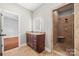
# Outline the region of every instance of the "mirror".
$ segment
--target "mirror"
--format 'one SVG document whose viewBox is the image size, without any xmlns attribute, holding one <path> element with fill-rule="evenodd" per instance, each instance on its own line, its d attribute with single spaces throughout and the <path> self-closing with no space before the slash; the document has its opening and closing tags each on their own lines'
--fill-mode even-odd
<svg viewBox="0 0 79 59">
<path fill-rule="evenodd" d="M 41 32 L 42 28 L 41 29 L 42 25 L 41 17 L 37 17 L 33 19 L 33 31 L 36 32 Z"/>
</svg>

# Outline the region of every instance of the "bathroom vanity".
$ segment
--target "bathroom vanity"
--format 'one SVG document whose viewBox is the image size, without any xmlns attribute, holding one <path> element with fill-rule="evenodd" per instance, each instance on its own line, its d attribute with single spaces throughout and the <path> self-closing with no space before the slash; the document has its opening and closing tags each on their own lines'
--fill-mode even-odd
<svg viewBox="0 0 79 59">
<path fill-rule="evenodd" d="M 27 39 L 26 42 L 27 40 L 27 45 L 31 47 L 33 49 L 39 53 L 43 51 L 44 51 L 45 47 L 45 33 L 43 32 L 27 32 L 26 35 Z"/>
</svg>

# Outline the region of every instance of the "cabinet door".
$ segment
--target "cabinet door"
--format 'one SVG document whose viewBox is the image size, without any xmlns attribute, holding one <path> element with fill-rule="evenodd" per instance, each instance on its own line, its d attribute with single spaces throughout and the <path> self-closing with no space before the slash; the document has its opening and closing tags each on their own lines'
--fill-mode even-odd
<svg viewBox="0 0 79 59">
<path fill-rule="evenodd" d="M 32 35 L 32 46 L 35 51 L 37 47 L 37 45 L 36 47 L 37 43 L 36 35 Z"/>
<path fill-rule="evenodd" d="M 45 46 L 45 35 L 37 35 L 37 50 L 38 52 L 42 52 L 44 50 Z"/>
<path fill-rule="evenodd" d="M 31 41 L 31 35 L 29 34 L 27 34 L 27 44 L 30 46 L 32 46 Z"/>
</svg>

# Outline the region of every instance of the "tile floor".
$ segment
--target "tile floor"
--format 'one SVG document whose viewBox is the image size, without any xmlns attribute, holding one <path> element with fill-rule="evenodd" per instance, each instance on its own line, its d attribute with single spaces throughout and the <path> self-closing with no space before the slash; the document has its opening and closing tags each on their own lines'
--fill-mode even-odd
<svg viewBox="0 0 79 59">
<path fill-rule="evenodd" d="M 54 52 L 50 53 L 46 51 L 41 52 L 43 53 L 38 53 L 28 46 L 24 45 L 26 46 L 22 46 L 22 47 L 9 50 L 8 50 L 4 52 L 4 56 L 58 56 L 58 54 Z"/>
</svg>

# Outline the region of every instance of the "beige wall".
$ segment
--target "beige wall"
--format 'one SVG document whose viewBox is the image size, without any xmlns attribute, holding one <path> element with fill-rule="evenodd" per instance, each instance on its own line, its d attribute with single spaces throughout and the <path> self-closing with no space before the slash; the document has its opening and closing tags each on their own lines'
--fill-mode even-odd
<svg viewBox="0 0 79 59">
<path fill-rule="evenodd" d="M 75 16 L 74 21 L 74 39 L 75 43 L 74 41 L 75 45 L 74 43 L 75 49 L 75 54 L 78 55 L 79 55 L 79 4 L 74 4 L 74 12 Z"/>
</svg>

